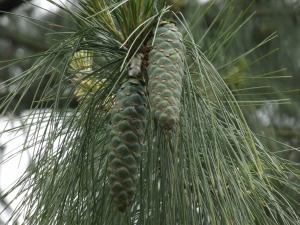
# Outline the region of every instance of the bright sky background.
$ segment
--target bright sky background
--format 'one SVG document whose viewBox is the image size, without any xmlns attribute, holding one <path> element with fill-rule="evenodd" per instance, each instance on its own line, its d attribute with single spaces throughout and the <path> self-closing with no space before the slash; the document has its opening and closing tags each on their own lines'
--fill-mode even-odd
<svg viewBox="0 0 300 225">
<path fill-rule="evenodd" d="M 48 1 L 46 0 L 34 0 L 33 3 L 34 4 L 42 7 L 50 11 L 57 10 L 57 7 Z M 66 2 L 66 0 L 54 0 L 54 2 L 56 2 L 61 5 L 61 4 Z"/>
<path fill-rule="evenodd" d="M 7 190 L 19 177 L 25 170 L 29 162 L 30 156 L 28 152 L 22 155 L 19 154 L 15 157 L 13 157 L 9 160 L 1 165 L 0 170 L 0 184 L 1 190 Z M 21 150 L 21 146 L 24 142 L 24 136 L 22 133 L 10 132 L 8 133 L 1 134 L 0 139 L 0 144 L 4 144 L 5 148 L 3 160 L 7 159 L 11 155 Z M 8 129 L 19 126 L 21 125 L 20 121 L 15 119 L 6 117 L 2 117 L 0 120 L 0 134 L 3 129 Z M 17 195 L 17 192 L 13 192 L 6 200 L 9 201 L 15 196 Z M 10 217 L 8 214 L 4 214 L 1 218 L 6 220 Z M 12 208 L 16 207 L 17 202 L 12 203 Z M 2 206 L 1 204 L 0 211 L 3 210 Z M 11 122 L 7 123 L 8 119 Z"/>
<path fill-rule="evenodd" d="M 18 129 L 17 128 L 18 132 L 14 131 L 6 132 L 1 134 L 3 130 L 8 130 L 22 125 L 21 119 L 12 116 L 10 117 L 0 117 L 0 144 L 4 144 L 5 146 L 4 156 L 3 156 L 2 160 L 7 160 L 0 167 L 0 184 L 1 190 L 6 190 L 10 188 L 25 171 L 28 166 L 34 150 L 35 149 L 31 148 L 25 151 L 22 151 L 25 140 L 25 134 L 29 131 L 24 129 L 25 130 Z M 15 208 L 21 200 L 22 196 L 17 193 L 17 189 L 16 191 L 10 194 L 6 199 L 6 201 L 10 201 L 16 197 L 14 196 L 18 196 L 18 199 L 11 204 L 11 208 Z M 21 114 L 20 118 L 28 118 L 28 114 L 31 111 L 26 111 Z M 46 121 L 45 124 L 40 127 L 39 133 L 41 134 L 45 133 Z M 38 121 L 39 114 L 35 114 L 37 115 L 28 121 L 35 123 L 35 121 Z M 1 214 L 1 218 L 6 220 L 10 217 L 7 212 L 3 217 Z M 2 205 L 0 205 L 0 212 L 3 210 Z M 45 111 L 43 111 L 43 114 L 47 115 Z M 31 130 L 35 130 L 34 126 Z M 56 146 L 54 142 L 54 149 Z M 30 134 L 29 137 L 30 140 Z"/>
</svg>

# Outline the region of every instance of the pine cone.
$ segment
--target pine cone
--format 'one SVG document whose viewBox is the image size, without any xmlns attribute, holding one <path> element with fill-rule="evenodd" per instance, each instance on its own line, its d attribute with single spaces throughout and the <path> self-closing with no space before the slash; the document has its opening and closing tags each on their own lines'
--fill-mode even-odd
<svg viewBox="0 0 300 225">
<path fill-rule="evenodd" d="M 182 40 L 182 36 L 173 23 L 166 23 L 158 28 L 153 47 L 149 54 L 149 65 L 147 70 L 149 78 L 149 83 L 148 83 L 150 103 L 156 120 L 161 127 L 167 130 L 173 129 L 179 120 L 180 107 L 180 103 L 182 88 L 182 79 L 184 72 L 184 63 L 185 47 Z M 153 39 L 149 41 L 152 43 Z"/>
<path fill-rule="evenodd" d="M 116 101 L 111 113 L 112 119 L 112 127 L 111 131 L 112 137 L 110 147 L 111 149 L 108 163 L 108 173 L 113 200 L 117 204 L 117 208 L 123 213 L 132 203 L 136 187 L 139 162 L 141 155 L 145 130 L 146 118 L 147 113 L 145 87 L 141 80 L 134 78 L 129 78 L 122 86 L 116 97 Z"/>
</svg>

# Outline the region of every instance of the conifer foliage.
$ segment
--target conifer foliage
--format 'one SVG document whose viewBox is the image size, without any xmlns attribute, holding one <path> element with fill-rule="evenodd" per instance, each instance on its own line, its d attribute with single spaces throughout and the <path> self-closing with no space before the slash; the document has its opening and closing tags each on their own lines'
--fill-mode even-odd
<svg viewBox="0 0 300 225">
<path fill-rule="evenodd" d="M 73 26 L 55 34 L 62 38 L 47 51 L 37 56 L 36 63 L 29 69 L 7 83 L 17 90 L 6 96 L 0 108 L 2 112 L 14 104 L 16 95 L 25 96 L 31 83 L 39 83 L 46 74 L 50 77 L 41 93 L 40 100 L 32 107 L 32 111 L 21 128 L 29 132 L 22 150 L 34 149 L 32 164 L 12 189 L 7 192 L 4 197 L 16 190 L 24 196 L 10 221 L 17 221 L 21 214 L 25 224 L 43 225 L 47 224 L 138 225 L 250 225 L 256 224 L 277 225 L 300 225 L 297 203 L 287 197 L 286 192 L 300 193 L 299 185 L 289 182 L 289 176 L 299 177 L 299 171 L 295 165 L 278 157 L 267 149 L 251 130 L 247 124 L 236 99 L 212 63 L 208 61 L 199 44 L 194 38 L 185 19 L 176 14 L 166 0 L 80 0 L 79 4 L 61 5 L 51 0 L 47 0 L 60 7 Z M 218 39 L 212 49 L 221 49 L 229 39 L 227 29 Z M 76 97 L 81 103 L 73 110 L 68 106 Z M 242 25 L 234 22 L 230 28 L 233 34 Z M 49 98 L 54 103 L 49 106 L 45 103 Z M 64 107 L 59 104 L 62 98 L 65 103 Z M 48 106 L 50 111 L 40 110 Z"/>
</svg>

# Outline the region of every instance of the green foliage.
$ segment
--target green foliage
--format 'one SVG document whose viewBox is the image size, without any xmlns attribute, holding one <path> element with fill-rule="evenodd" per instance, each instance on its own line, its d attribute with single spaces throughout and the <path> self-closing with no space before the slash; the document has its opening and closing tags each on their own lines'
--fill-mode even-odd
<svg viewBox="0 0 300 225">
<path fill-rule="evenodd" d="M 11 221 L 16 220 L 21 212 L 25 212 L 25 224 L 100 224 L 111 225 L 122 224 L 169 225 L 173 224 L 188 225 L 198 224 L 227 225 L 279 224 L 290 225 L 300 224 L 299 216 L 295 210 L 299 206 L 286 193 L 299 193 L 299 185 L 288 180 L 290 175 L 299 178 L 299 170 L 291 163 L 280 158 L 268 150 L 249 128 L 241 111 L 239 103 L 216 69 L 207 58 L 194 38 L 187 22 L 164 6 L 165 1 L 133 1 L 108 1 L 90 8 L 86 1 L 70 9 L 60 6 L 74 23 L 75 30 L 67 30 L 56 34 L 63 38 L 46 52 L 42 53 L 33 66 L 19 76 L 9 81 L 8 85 L 16 85 L 16 91 L 6 96 L 0 108 L 5 113 L 7 108 L 15 104 L 13 100 L 18 92 L 20 102 L 32 83 L 39 83 L 46 74 L 50 74 L 50 78 L 45 86 L 38 86 L 37 91 L 42 88 L 42 97 L 32 109 L 23 126 L 28 132 L 23 151 L 34 147 L 33 162 L 17 183 L 6 195 L 16 188 L 21 188 L 19 194 L 25 194 Z M 125 187 L 125 179 L 135 180 L 135 175 L 128 174 L 109 183 L 108 178 L 122 167 L 113 168 L 113 160 L 109 155 L 114 157 L 120 153 L 106 147 L 114 141 L 107 131 L 112 130 L 113 137 L 118 137 L 123 128 L 118 121 L 120 115 L 125 123 L 135 115 L 115 111 L 120 106 L 129 107 L 137 101 L 127 97 L 125 92 L 129 89 L 135 93 L 142 87 L 140 81 L 136 83 L 128 77 L 128 71 L 133 58 L 139 53 L 147 54 L 147 44 L 154 33 L 154 45 L 161 39 L 158 35 L 169 26 L 158 28 L 161 20 L 176 19 L 178 29 L 184 34 L 183 42 L 186 49 L 184 65 L 184 72 L 180 102 L 180 113 L 177 123 L 178 129 L 166 132 L 154 123 L 154 111 L 148 114 L 144 140 L 145 147 L 141 154 L 138 167 L 135 198 L 131 193 L 131 185 L 126 191 L 126 199 L 118 199 L 121 209 L 133 202 L 125 213 L 118 212 L 109 193 L 117 180 Z M 209 59 L 215 59 L 241 25 L 237 23 L 222 31 L 219 39 L 215 40 L 211 48 L 204 50 Z M 69 70 L 75 53 L 82 50 L 92 52 L 93 61 L 92 70 L 87 72 L 80 68 Z M 69 106 L 76 93 L 82 86 L 82 80 L 98 80 L 82 94 L 77 108 L 71 110 Z M 131 125 L 125 124 L 125 130 L 134 133 L 134 140 L 143 137 Z M 151 60 L 142 63 L 142 72 L 146 69 L 147 63 L 154 64 Z M 51 110 L 33 110 L 47 106 Z M 129 172 L 129 162 L 124 163 L 121 161 Z M 138 124 L 142 126 L 144 119 L 144 114 Z M 101 81 L 101 88 L 93 89 Z M 63 97 L 65 104 L 61 107 L 60 102 Z M 237 59 L 223 65 L 227 67 Z M 80 81 L 70 83 L 76 77 Z M 175 60 L 178 64 L 180 51 Z M 119 197 L 118 189 L 113 195 Z M 181 36 L 176 32 L 169 35 Z M 144 95 L 141 90 L 137 97 Z M 128 141 L 126 136 L 121 142 Z M 172 42 L 169 47 L 175 49 Z M 52 105 L 46 105 L 51 99 Z M 144 99 L 141 104 L 145 107 Z M 140 149 L 141 142 L 137 141 Z M 119 141 L 115 147 L 120 146 Z"/>
</svg>

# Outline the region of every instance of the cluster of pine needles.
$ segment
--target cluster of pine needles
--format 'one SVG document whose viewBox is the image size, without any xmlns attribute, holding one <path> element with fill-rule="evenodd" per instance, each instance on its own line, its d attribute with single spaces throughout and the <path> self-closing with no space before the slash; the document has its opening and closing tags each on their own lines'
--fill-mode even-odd
<svg viewBox="0 0 300 225">
<path fill-rule="evenodd" d="M 243 15 L 237 18 L 230 28 L 222 32 L 223 39 L 216 40 L 209 49 L 200 50 L 202 41 L 193 39 L 193 24 L 189 24 L 181 14 L 174 12 L 170 1 L 146 0 L 84 0 L 64 5 L 48 0 L 60 8 L 73 26 L 60 32 L 53 31 L 52 36 L 59 40 L 50 49 L 31 58 L 37 58 L 31 68 L 8 81 L 6 85 L 15 85 L 17 91 L 9 94 L 3 99 L 0 108 L 1 112 L 14 111 L 33 83 L 38 86 L 32 104 L 32 110 L 21 127 L 14 128 L 28 130 L 22 152 L 34 148 L 33 160 L 27 170 L 12 188 L 2 197 L 6 197 L 14 190 L 18 190 L 23 199 L 14 212 L 11 221 L 16 221 L 22 216 L 25 224 L 89 224 L 114 225 L 119 224 L 156 225 L 160 224 L 173 225 L 231 225 L 276 224 L 293 225 L 300 224 L 299 212 L 295 209 L 300 205 L 286 193 L 299 193 L 300 186 L 288 177 L 300 177 L 296 166 L 272 153 L 256 136 L 250 129 L 241 111 L 239 103 L 218 71 L 208 59 L 215 59 L 219 50 L 228 43 L 241 26 Z M 228 0 L 226 11 L 232 9 L 232 2 Z M 12 66 L 21 60 L 12 60 Z M 209 7 L 201 9 L 204 14 Z M 15 104 L 16 95 L 21 96 Z M 70 107 L 76 101 L 76 107 Z M 223 66 L 230 67 L 230 62 Z"/>
</svg>

